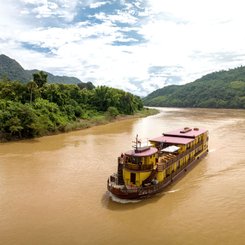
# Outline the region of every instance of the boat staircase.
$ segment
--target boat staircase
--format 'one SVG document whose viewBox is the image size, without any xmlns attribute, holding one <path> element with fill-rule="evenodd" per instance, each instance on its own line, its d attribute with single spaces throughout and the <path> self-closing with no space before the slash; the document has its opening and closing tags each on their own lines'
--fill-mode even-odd
<svg viewBox="0 0 245 245">
<path fill-rule="evenodd" d="M 118 180 L 118 185 L 124 185 L 123 172 L 123 164 L 119 163 L 118 164 L 118 169 L 117 173 L 119 174 L 117 174 Z"/>
</svg>

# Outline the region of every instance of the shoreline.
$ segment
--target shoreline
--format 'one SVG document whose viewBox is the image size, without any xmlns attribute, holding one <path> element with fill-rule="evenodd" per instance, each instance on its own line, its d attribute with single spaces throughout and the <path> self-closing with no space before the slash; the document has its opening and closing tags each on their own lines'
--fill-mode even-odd
<svg viewBox="0 0 245 245">
<path fill-rule="evenodd" d="M 110 117 L 105 114 L 98 117 L 94 117 L 89 119 L 83 120 L 81 119 L 80 121 L 71 123 L 70 125 L 68 124 L 64 131 L 58 132 L 58 134 L 61 133 L 67 133 L 72 131 L 76 131 L 91 128 L 97 126 L 104 125 L 112 123 L 121 121 L 126 120 L 137 118 L 141 118 L 146 117 L 160 113 L 161 112 L 157 109 L 149 108 L 145 108 L 141 111 L 139 111 L 132 115 L 125 115 L 121 114 L 115 117 Z"/>
<path fill-rule="evenodd" d="M 42 137 L 55 135 L 76 131 L 82 130 L 90 128 L 97 126 L 109 124 L 114 122 L 126 120 L 130 119 L 147 117 L 149 116 L 158 114 L 160 111 L 157 109 L 149 108 L 145 108 L 141 111 L 139 111 L 132 115 L 122 115 L 122 114 L 115 117 L 111 117 L 105 114 L 102 114 L 98 116 L 87 119 L 81 119 L 78 121 L 73 122 L 69 123 L 65 126 L 63 130 L 61 130 L 54 132 L 48 132 L 45 134 L 30 138 L 14 138 L 8 139 L 4 138 L 0 138 L 0 143 L 2 144 L 3 143 L 16 142 L 24 140 L 41 138 Z"/>
</svg>

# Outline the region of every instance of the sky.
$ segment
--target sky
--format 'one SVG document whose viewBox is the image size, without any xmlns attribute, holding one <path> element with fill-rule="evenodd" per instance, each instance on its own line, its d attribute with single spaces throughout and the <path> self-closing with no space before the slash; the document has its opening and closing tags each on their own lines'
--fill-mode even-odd
<svg viewBox="0 0 245 245">
<path fill-rule="evenodd" d="M 0 54 L 4 54 L 16 60 L 26 69 L 39 69 L 58 75 L 74 76 L 85 82 L 91 81 L 95 86 L 104 85 L 121 89 L 141 96 L 145 96 L 156 89 L 173 84 L 179 85 L 191 82 L 200 77 L 211 72 L 234 68 L 245 64 L 245 33 L 243 25 L 245 21 L 244 7 L 245 3 L 241 0 L 130 0 L 104 0 L 98 1 L 88 0 L 0 0 Z"/>
</svg>

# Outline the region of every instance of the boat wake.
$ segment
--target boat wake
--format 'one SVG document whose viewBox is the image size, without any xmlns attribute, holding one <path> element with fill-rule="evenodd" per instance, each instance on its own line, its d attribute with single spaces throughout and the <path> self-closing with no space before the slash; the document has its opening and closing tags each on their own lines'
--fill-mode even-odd
<svg viewBox="0 0 245 245">
<path fill-rule="evenodd" d="M 172 190 L 164 192 L 166 194 L 174 193 L 180 191 L 180 189 L 174 189 L 176 190 Z"/>
<path fill-rule="evenodd" d="M 142 200 L 135 200 L 125 199 L 121 199 L 117 197 L 111 193 L 110 192 L 110 196 L 112 200 L 112 201 L 123 204 L 133 203 L 137 203 L 141 201 Z"/>
</svg>

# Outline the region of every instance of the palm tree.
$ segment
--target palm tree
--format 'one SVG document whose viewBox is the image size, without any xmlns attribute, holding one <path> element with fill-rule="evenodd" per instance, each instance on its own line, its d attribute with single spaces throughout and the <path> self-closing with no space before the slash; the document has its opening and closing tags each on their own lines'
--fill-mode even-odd
<svg viewBox="0 0 245 245">
<path fill-rule="evenodd" d="M 27 83 L 27 87 L 30 92 L 30 103 L 32 103 L 33 97 L 33 93 L 38 87 L 35 81 L 31 81 Z"/>
<path fill-rule="evenodd" d="M 37 85 L 39 88 L 42 87 L 43 87 L 43 85 L 47 83 L 47 79 L 48 75 L 42 71 L 40 71 L 36 73 L 33 73 L 33 80 Z"/>
</svg>

